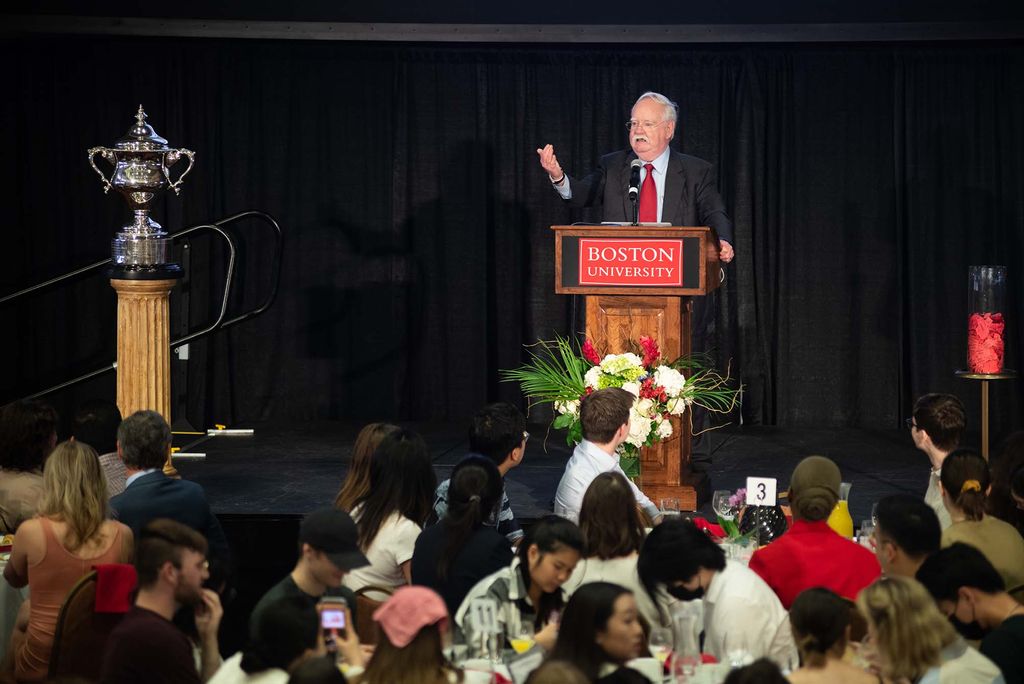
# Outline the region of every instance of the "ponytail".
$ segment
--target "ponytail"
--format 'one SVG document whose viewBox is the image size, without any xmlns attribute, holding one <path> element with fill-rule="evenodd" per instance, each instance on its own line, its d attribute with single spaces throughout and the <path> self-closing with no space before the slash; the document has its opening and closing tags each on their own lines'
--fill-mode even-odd
<svg viewBox="0 0 1024 684">
<path fill-rule="evenodd" d="M 448 491 L 448 505 L 445 517 L 440 521 L 446 532 L 446 544 L 436 563 L 438 580 L 445 581 L 457 555 L 478 529 L 496 518 L 503 491 L 502 479 L 496 465 L 488 459 L 480 456 L 469 456 L 459 463 L 453 471 Z"/>
<path fill-rule="evenodd" d="M 947 457 L 943 463 L 940 479 L 947 496 L 964 515 L 967 520 L 978 521 L 982 519 L 985 510 L 987 493 L 991 485 L 991 477 L 988 464 L 979 454 L 965 450 L 960 450 Z"/>
</svg>

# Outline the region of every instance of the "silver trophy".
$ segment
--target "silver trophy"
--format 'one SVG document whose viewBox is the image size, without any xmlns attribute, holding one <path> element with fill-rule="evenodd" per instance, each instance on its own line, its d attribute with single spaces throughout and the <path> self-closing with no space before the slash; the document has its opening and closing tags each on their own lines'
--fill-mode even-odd
<svg viewBox="0 0 1024 684">
<path fill-rule="evenodd" d="M 88 150 L 90 164 L 103 181 L 105 194 L 113 187 L 125 197 L 135 215 L 132 223 L 125 225 L 112 241 L 113 276 L 117 278 L 140 279 L 174 278 L 181 275 L 180 265 L 170 262 L 170 241 L 160 225 L 149 216 L 152 203 L 159 193 L 169 186 L 178 196 L 183 179 L 190 171 L 194 162 L 194 151 L 170 148 L 146 121 L 146 114 L 140 104 L 135 123 L 126 134 L 116 142 L 114 148 L 94 147 Z M 188 167 L 174 181 L 168 170 L 183 158 L 188 158 Z M 109 179 L 95 163 L 95 155 L 100 155 L 115 169 Z"/>
</svg>

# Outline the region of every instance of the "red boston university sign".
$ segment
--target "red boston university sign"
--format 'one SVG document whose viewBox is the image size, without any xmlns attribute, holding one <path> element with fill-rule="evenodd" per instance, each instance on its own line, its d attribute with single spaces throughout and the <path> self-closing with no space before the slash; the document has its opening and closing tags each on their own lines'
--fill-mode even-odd
<svg viewBox="0 0 1024 684">
<path fill-rule="evenodd" d="M 579 238 L 579 285 L 652 286 L 682 286 L 683 244 L 681 239 L 657 239 Z"/>
</svg>

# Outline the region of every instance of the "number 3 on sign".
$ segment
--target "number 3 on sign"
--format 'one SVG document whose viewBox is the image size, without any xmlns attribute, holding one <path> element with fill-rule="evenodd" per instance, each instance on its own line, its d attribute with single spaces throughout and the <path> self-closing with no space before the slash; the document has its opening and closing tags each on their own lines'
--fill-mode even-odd
<svg viewBox="0 0 1024 684">
<path fill-rule="evenodd" d="M 766 478 L 748 477 L 746 488 L 746 505 L 776 506 L 777 480 L 774 478 Z"/>
</svg>

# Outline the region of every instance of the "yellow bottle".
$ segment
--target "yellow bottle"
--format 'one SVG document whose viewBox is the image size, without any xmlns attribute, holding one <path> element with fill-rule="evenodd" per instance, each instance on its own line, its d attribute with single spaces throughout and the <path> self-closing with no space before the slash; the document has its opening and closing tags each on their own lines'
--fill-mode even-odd
<svg viewBox="0 0 1024 684">
<path fill-rule="evenodd" d="M 828 519 L 826 524 L 840 535 L 848 539 L 852 539 L 854 534 L 853 520 L 849 511 L 849 495 L 852 484 L 843 482 L 840 486 L 840 499 Z"/>
</svg>

